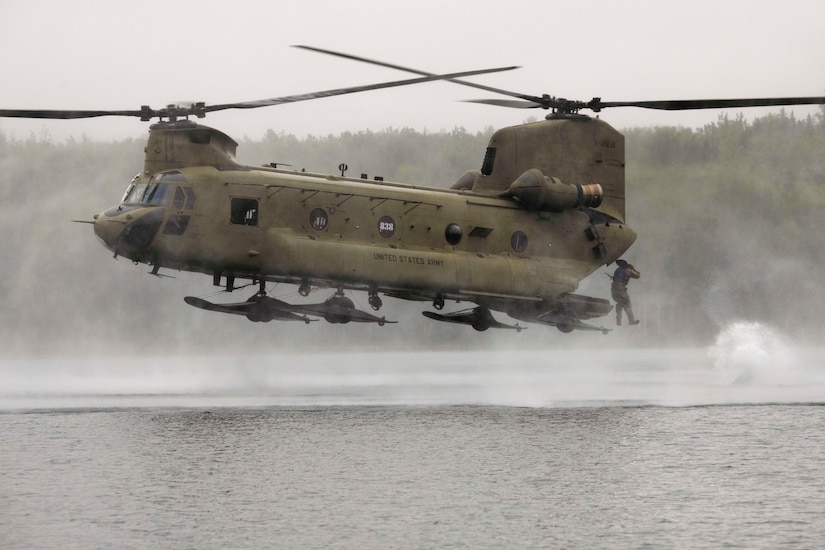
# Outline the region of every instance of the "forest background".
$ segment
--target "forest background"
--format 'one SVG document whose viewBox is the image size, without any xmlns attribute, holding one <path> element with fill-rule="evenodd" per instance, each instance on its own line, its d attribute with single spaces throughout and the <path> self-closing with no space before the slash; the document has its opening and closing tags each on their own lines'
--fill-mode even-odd
<svg viewBox="0 0 825 550">
<path fill-rule="evenodd" d="M 419 314 L 430 305 L 386 299 L 382 314 L 401 323 L 383 326 L 273 323 L 257 324 L 240 317 L 205 312 L 183 304 L 184 295 L 215 297 L 210 276 L 170 272 L 174 279 L 149 276 L 147 266 L 114 259 L 95 239 L 90 225 L 70 222 L 84 220 L 118 202 L 130 179 L 142 169 L 144 139 L 102 142 L 82 138 L 56 142 L 44 135 L 15 140 L 0 133 L 0 353 L 4 355 L 26 355 L 134 353 L 268 353 L 283 349 L 345 349 L 350 347 L 427 349 L 438 348 L 598 346 L 705 346 L 727 325 L 736 321 L 761 322 L 800 344 L 821 343 L 825 326 L 825 236 L 817 232 L 825 210 L 825 108 L 818 114 L 801 120 L 783 111 L 748 121 L 741 116 L 724 116 L 703 128 L 663 127 L 621 129 L 626 137 L 627 222 L 640 236 L 625 257 L 642 272 L 642 279 L 631 282 L 630 291 L 641 326 L 621 328 L 606 336 L 596 333 L 562 334 L 551 327 L 530 325 L 530 330 L 477 333 L 469 327 L 432 322 Z M 389 128 L 384 130 L 302 138 L 269 130 L 261 139 L 239 139 L 238 160 L 253 166 L 273 162 L 315 172 L 336 173 L 338 165 L 346 162 L 352 175 L 365 173 L 392 181 L 448 187 L 467 169 L 479 168 L 493 128 L 472 135 L 462 128 L 436 134 Z M 609 299 L 609 265 L 583 282 L 577 292 Z M 255 291 L 246 289 L 214 301 L 242 301 Z M 274 296 L 295 295 L 294 287 L 272 288 Z M 612 329 L 613 314 L 600 321 Z"/>
</svg>

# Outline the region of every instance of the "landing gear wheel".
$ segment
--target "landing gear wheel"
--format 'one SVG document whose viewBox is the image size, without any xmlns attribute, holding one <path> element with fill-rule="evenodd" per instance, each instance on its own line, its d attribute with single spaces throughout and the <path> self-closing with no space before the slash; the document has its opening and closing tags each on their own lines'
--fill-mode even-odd
<svg viewBox="0 0 825 550">
<path fill-rule="evenodd" d="M 383 303 L 381 299 L 375 291 L 370 291 L 368 297 L 368 301 L 373 310 L 378 311 L 382 307 Z"/>
<path fill-rule="evenodd" d="M 445 302 L 443 297 L 440 293 L 433 302 L 433 307 L 437 310 L 441 310 L 445 307 Z"/>
<path fill-rule="evenodd" d="M 299 287 L 298 292 L 301 296 L 305 297 L 309 295 L 310 291 L 310 281 L 305 279 L 301 283 Z"/>
</svg>

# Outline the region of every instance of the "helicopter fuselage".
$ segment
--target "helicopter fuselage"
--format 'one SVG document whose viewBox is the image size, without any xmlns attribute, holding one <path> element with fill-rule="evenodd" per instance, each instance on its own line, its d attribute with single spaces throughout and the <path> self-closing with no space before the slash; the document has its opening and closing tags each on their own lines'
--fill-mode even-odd
<svg viewBox="0 0 825 550">
<path fill-rule="evenodd" d="M 563 188 L 574 197 L 536 194 L 533 183 L 542 177 L 530 174 L 518 190 L 523 200 L 460 188 L 449 189 L 235 164 L 229 157 L 211 165 L 190 165 L 199 156 L 188 150 L 186 164 L 149 158 L 153 140 L 147 148 L 147 169 L 130 184 L 122 203 L 95 217 L 95 233 L 117 255 L 154 266 L 154 274 L 161 268 L 206 273 L 232 291 L 236 278 L 368 291 L 413 300 L 457 300 L 474 302 L 525 319 L 546 313 L 559 297 L 575 291 L 580 281 L 602 266 L 620 257 L 635 240 L 636 232 L 620 221 L 592 208 L 577 206 L 576 188 Z M 219 144 L 218 152 L 226 150 L 225 135 L 197 125 L 197 131 L 212 131 L 214 140 L 195 139 Z M 551 210 L 525 207 L 525 200 L 555 205 Z"/>
<path fill-rule="evenodd" d="M 122 204 L 97 217 L 95 230 L 106 246 L 123 257 L 161 267 L 180 270 L 267 278 L 271 280 L 310 280 L 328 285 L 394 291 L 428 290 L 448 294 L 487 294 L 511 297 L 552 297 L 575 290 L 580 280 L 624 252 L 634 236 L 627 226 L 601 226 L 597 229 L 608 255 L 598 263 L 593 256 L 593 242 L 585 232 L 594 224 L 585 210 L 567 210 L 559 213 L 527 212 L 509 200 L 475 196 L 466 192 L 318 175 L 304 175 L 278 170 L 256 169 L 228 172 L 209 167 L 193 167 L 156 175 L 158 185 L 168 185 L 162 204 Z M 183 198 L 173 205 L 175 194 Z"/>
</svg>

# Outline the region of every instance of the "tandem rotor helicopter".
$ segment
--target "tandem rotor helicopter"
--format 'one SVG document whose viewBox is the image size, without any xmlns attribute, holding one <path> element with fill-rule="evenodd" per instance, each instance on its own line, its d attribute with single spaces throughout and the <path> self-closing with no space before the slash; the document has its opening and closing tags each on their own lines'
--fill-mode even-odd
<svg viewBox="0 0 825 550">
<path fill-rule="evenodd" d="M 358 309 L 344 291 L 364 291 L 374 312 L 382 308 L 382 296 L 430 303 L 435 310 L 422 312 L 428 319 L 470 325 L 479 332 L 492 328 L 523 329 L 522 325 L 498 322 L 491 312 L 502 312 L 517 320 L 554 326 L 563 332 L 577 330 L 609 331 L 586 321 L 609 314 L 613 305 L 607 300 L 575 294 L 580 281 L 623 256 L 637 238 L 625 217 L 625 155 L 623 135 L 602 120 L 579 113 L 614 107 L 678 110 L 825 104 L 825 97 L 610 102 L 595 98 L 585 102 L 518 93 L 466 81 L 462 77 L 514 69 L 510 67 L 439 75 L 333 51 L 304 46 L 298 48 L 418 74 L 418 78 L 240 103 L 180 106 L 118 111 L 0 110 L 1 117 L 61 119 L 127 116 L 151 122 L 143 169 L 128 186 L 120 203 L 93 217 L 94 232 L 115 256 L 150 265 L 155 276 L 163 269 L 190 271 L 212 275 L 214 284 L 233 292 L 238 280 L 250 280 L 259 290 L 241 303 L 214 303 L 198 297 L 185 297 L 186 303 L 205 310 L 241 315 L 260 323 L 274 320 L 391 323 L 386 318 Z M 237 143 L 223 132 L 191 121 L 219 110 L 256 108 L 444 79 L 511 98 L 470 101 L 499 106 L 551 110 L 544 120 L 500 129 L 491 138 L 480 169 L 467 171 L 448 189 L 288 170 L 272 165 L 257 167 L 240 165 L 235 159 Z M 319 304 L 290 304 L 267 295 L 266 283 L 292 283 L 304 297 L 314 289 L 332 289 L 332 295 Z M 472 308 L 450 313 L 440 313 L 448 301 L 472 303 Z"/>
</svg>

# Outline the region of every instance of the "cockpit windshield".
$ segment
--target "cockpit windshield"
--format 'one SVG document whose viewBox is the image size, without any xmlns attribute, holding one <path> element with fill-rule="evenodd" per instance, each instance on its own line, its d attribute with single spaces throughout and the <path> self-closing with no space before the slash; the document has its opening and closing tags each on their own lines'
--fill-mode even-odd
<svg viewBox="0 0 825 550">
<path fill-rule="evenodd" d="M 122 198 L 121 203 L 134 203 L 139 202 L 138 198 L 142 196 L 146 189 L 147 183 L 143 181 L 140 174 L 137 174 L 132 180 Z"/>
<path fill-rule="evenodd" d="M 168 201 L 171 194 L 172 184 L 158 181 L 164 177 L 158 178 L 152 177 L 146 182 L 138 175 L 132 181 L 125 193 L 122 202 L 126 204 L 142 204 L 165 205 Z"/>
<path fill-rule="evenodd" d="M 163 183 L 157 183 L 152 180 L 151 179 L 144 195 L 142 202 L 151 204 L 162 205 L 166 204 L 168 201 L 170 188 L 169 184 Z"/>
</svg>

